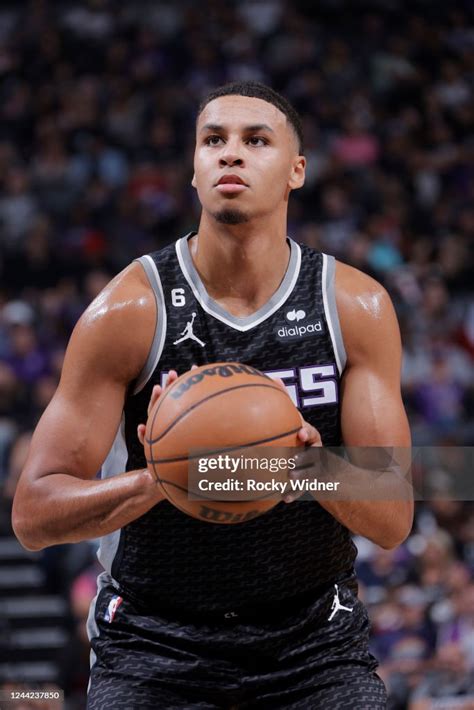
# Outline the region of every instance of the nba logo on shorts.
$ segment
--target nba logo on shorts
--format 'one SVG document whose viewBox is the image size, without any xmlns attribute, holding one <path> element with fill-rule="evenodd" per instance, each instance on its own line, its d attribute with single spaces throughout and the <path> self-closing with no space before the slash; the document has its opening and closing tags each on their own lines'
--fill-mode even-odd
<svg viewBox="0 0 474 710">
<path fill-rule="evenodd" d="M 123 598 L 119 596 L 114 596 L 110 601 L 104 616 L 104 620 L 109 623 L 113 622 L 115 615 L 119 607 L 123 600 Z"/>
</svg>

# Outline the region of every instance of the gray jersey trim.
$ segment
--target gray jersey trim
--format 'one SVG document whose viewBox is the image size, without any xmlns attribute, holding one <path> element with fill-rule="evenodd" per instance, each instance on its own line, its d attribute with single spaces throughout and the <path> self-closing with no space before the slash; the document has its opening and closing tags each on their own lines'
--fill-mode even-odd
<svg viewBox="0 0 474 710">
<path fill-rule="evenodd" d="M 322 285 L 322 291 L 325 314 L 336 359 L 339 375 L 341 375 L 346 365 L 347 359 L 337 309 L 335 291 L 335 257 L 323 254 Z"/>
<path fill-rule="evenodd" d="M 137 380 L 133 393 L 136 394 L 141 391 L 148 381 L 156 368 L 164 347 L 167 327 L 167 318 L 166 307 L 161 280 L 155 263 L 151 256 L 145 255 L 136 260 L 142 265 L 155 295 L 157 310 L 157 318 L 153 340 L 147 360 Z"/>
<path fill-rule="evenodd" d="M 177 241 L 176 246 L 177 257 L 182 271 L 193 292 L 196 299 L 207 313 L 231 327 L 242 332 L 247 331 L 263 322 L 282 306 L 293 290 L 299 275 L 301 262 L 301 250 L 298 244 L 289 238 L 290 252 L 290 258 L 286 273 L 279 287 L 267 303 L 252 315 L 240 318 L 233 316 L 209 296 L 194 265 L 188 246 L 189 234 Z"/>
<path fill-rule="evenodd" d="M 112 446 L 106 459 L 101 469 L 101 478 L 103 479 L 112 477 L 125 471 L 128 457 L 127 447 L 126 447 L 124 431 L 125 423 L 123 415 L 122 419 Z M 110 574 L 112 566 L 118 547 L 120 539 L 120 529 L 100 538 L 100 544 L 97 556 L 104 569 Z"/>
</svg>

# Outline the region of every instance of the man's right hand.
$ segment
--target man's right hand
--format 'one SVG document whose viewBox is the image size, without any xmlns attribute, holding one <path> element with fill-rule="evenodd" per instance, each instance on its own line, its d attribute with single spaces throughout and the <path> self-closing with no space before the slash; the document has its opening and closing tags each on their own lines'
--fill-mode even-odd
<svg viewBox="0 0 474 710">
<path fill-rule="evenodd" d="M 154 385 L 147 410 L 147 417 L 149 417 L 156 403 L 163 393 L 175 382 L 178 377 L 176 370 L 171 370 L 168 374 L 166 385 L 164 388 L 159 385 Z M 138 424 L 137 431 L 137 435 L 140 442 L 144 447 L 146 424 Z"/>
</svg>

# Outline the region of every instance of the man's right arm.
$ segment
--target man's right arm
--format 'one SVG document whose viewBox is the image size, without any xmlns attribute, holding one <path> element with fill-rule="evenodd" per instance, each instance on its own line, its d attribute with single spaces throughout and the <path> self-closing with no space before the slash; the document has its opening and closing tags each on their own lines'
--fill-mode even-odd
<svg viewBox="0 0 474 710">
<path fill-rule="evenodd" d="M 51 545 L 99 537 L 120 528 L 146 512 L 163 498 L 153 475 L 147 469 L 125 472 L 104 480 L 96 480 L 96 476 L 111 447 L 120 423 L 127 388 L 140 372 L 148 355 L 156 323 L 156 305 L 153 293 L 140 264 L 134 264 L 114 279 L 90 306 L 79 321 L 70 340 L 58 389 L 39 422 L 33 437 L 28 458 L 20 478 L 14 500 L 12 522 L 17 537 L 26 548 L 36 550 Z"/>
</svg>

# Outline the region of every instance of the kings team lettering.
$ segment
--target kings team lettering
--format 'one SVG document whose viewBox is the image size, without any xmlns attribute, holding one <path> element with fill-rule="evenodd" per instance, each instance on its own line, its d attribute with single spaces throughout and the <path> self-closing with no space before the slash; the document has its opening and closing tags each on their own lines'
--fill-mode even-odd
<svg viewBox="0 0 474 710">
<path fill-rule="evenodd" d="M 338 402 L 338 385 L 335 363 L 291 368 L 283 368 L 264 372 L 265 375 L 273 379 L 281 379 L 294 403 L 299 409 L 336 403 Z M 192 374 L 176 389 L 169 394 L 177 399 L 193 385 L 199 382 L 206 376 L 213 376 L 230 377 L 234 374 L 242 373 L 260 375 L 260 371 L 247 365 L 228 364 L 207 368 L 198 373 Z M 162 372 L 161 377 L 161 387 L 165 386 L 169 372 Z"/>
</svg>

